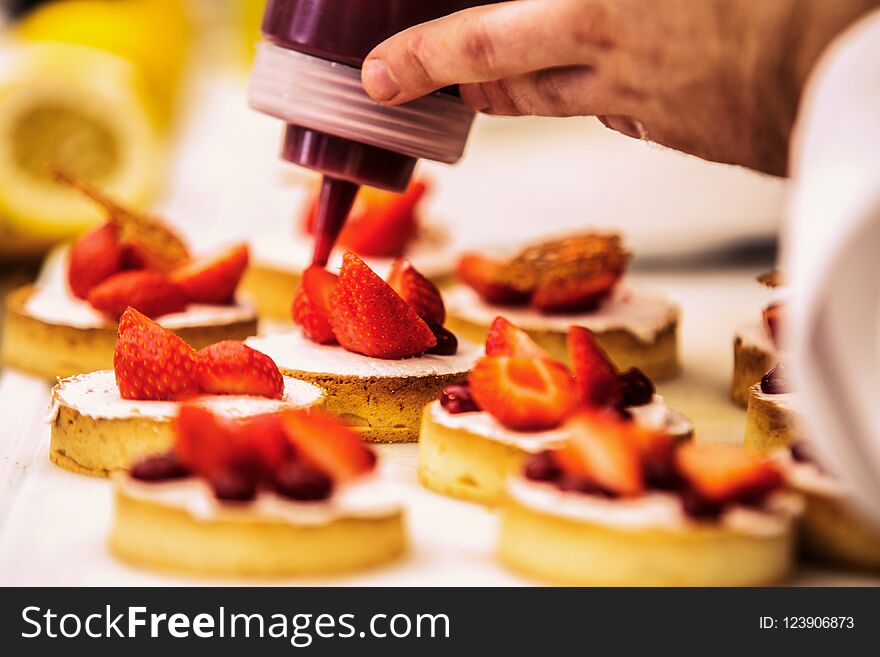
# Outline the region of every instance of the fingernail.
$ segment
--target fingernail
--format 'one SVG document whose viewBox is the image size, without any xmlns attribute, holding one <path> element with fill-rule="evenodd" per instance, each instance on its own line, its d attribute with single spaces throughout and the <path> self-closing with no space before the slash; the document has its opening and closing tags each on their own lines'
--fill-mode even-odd
<svg viewBox="0 0 880 657">
<path fill-rule="evenodd" d="M 380 60 L 370 60 L 365 63 L 362 75 L 362 80 L 365 88 L 369 95 L 375 99 L 381 101 L 387 101 L 392 99 L 400 93 L 400 88 L 392 78 L 385 64 Z"/>
<path fill-rule="evenodd" d="M 460 91 L 462 99 L 466 104 L 476 111 L 482 111 L 488 109 L 490 104 L 481 84 L 475 84 L 460 85 Z"/>
</svg>

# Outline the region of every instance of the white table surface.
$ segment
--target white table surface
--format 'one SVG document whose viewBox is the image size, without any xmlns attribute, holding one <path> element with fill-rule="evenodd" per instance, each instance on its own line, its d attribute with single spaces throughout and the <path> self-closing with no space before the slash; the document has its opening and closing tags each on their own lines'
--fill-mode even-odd
<svg viewBox="0 0 880 657">
<path fill-rule="evenodd" d="M 110 482 L 72 474 L 48 463 L 48 427 L 44 422 L 49 390 L 47 383 L 7 370 L 0 377 L 0 585 L 155 585 L 228 582 L 173 578 L 134 569 L 115 561 L 104 547 L 113 508 Z M 665 289 L 683 305 L 684 377 L 659 387 L 671 404 L 689 414 L 696 423 L 698 440 L 740 441 L 742 437 L 744 412 L 727 401 L 734 327 L 756 316 L 767 294 L 754 280 L 755 270 L 743 269 L 678 273 L 654 273 L 649 282 Z M 420 488 L 415 477 L 416 445 L 380 447 L 381 457 L 394 461 L 406 504 L 411 547 L 408 557 L 392 565 L 355 576 L 273 582 L 283 584 L 388 585 L 418 586 L 447 585 L 505 586 L 531 583 L 502 569 L 493 558 L 498 520 L 493 513 L 475 505 L 445 498 Z M 880 578 L 810 568 L 800 570 L 792 584 L 821 584 L 880 585 Z"/>
</svg>

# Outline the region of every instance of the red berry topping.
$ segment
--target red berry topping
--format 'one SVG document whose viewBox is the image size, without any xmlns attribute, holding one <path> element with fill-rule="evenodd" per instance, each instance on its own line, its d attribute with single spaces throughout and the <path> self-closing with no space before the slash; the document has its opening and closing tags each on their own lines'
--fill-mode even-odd
<svg viewBox="0 0 880 657">
<path fill-rule="evenodd" d="M 93 288 L 123 268 L 123 250 L 119 243 L 116 225 L 108 222 L 81 236 L 73 245 L 70 252 L 68 270 L 68 282 L 72 293 L 78 298 L 86 299 Z"/>
<path fill-rule="evenodd" d="M 201 390 L 213 394 L 232 394 L 260 396 L 278 399 L 283 397 L 284 387 L 283 378 L 277 366 L 270 357 L 237 341 L 223 341 L 200 350 L 196 357 L 195 378 Z"/>
<path fill-rule="evenodd" d="M 332 480 L 320 470 L 300 462 L 288 462 L 281 468 L 275 480 L 275 490 L 282 495 L 298 501 L 318 501 L 326 499 L 330 496 L 333 488 Z"/>
<path fill-rule="evenodd" d="M 510 356 L 526 358 L 550 359 L 549 354 L 542 348 L 524 331 L 520 329 L 503 317 L 498 316 L 493 322 L 488 332 L 485 347 L 486 356 Z"/>
<path fill-rule="evenodd" d="M 598 344 L 590 331 L 582 327 L 574 326 L 569 329 L 568 338 L 568 349 L 581 401 L 587 406 L 597 408 L 619 406 L 623 400 L 623 387 L 616 368 Z"/>
<path fill-rule="evenodd" d="M 513 287 L 505 276 L 506 262 L 477 254 L 470 253 L 462 256 L 457 264 L 457 274 L 462 281 L 469 286 L 487 303 L 502 305 L 525 305 L 529 299 L 529 292 Z"/>
<path fill-rule="evenodd" d="M 117 319 L 129 306 L 149 317 L 156 317 L 185 310 L 187 302 L 182 290 L 162 273 L 148 270 L 124 271 L 113 275 L 92 289 L 88 296 L 88 302 L 96 309 Z"/>
<path fill-rule="evenodd" d="M 478 361 L 470 375 L 470 386 L 473 396 L 480 408 L 488 412 L 503 425 L 514 430 L 525 431 L 538 431 L 557 427 L 572 410 L 577 402 L 577 394 L 571 375 L 563 365 L 552 360 L 498 356 L 482 358 Z"/>
<path fill-rule="evenodd" d="M 123 314 L 120 320 L 114 355 L 114 367 L 116 380 L 121 396 L 126 399 L 155 400 L 169 400 L 182 399 L 199 393 L 195 377 L 196 359 L 195 351 L 174 333 L 154 322 L 133 308 L 129 308 Z"/>
<path fill-rule="evenodd" d="M 288 439 L 292 442 L 298 459 L 318 469 L 337 481 L 349 480 L 372 470 L 375 464 L 375 456 L 354 430 L 329 413 L 316 409 L 291 409 L 282 414 L 281 421 Z"/>
<path fill-rule="evenodd" d="M 400 359 L 422 354 L 436 345 L 437 340 L 430 328 L 418 315 L 413 308 L 359 258 L 351 252 L 346 252 L 333 299 L 331 323 L 334 334 L 341 345 L 347 350 L 373 357 L 388 359 Z"/>
<path fill-rule="evenodd" d="M 445 411 L 451 414 L 457 414 L 480 411 L 480 408 L 473 398 L 469 385 L 465 383 L 447 385 L 441 392 L 440 399 L 440 404 Z"/>
<path fill-rule="evenodd" d="M 772 303 L 765 308 L 762 313 L 764 326 L 767 332 L 776 346 L 780 348 L 782 333 L 785 321 L 785 306 L 781 303 Z"/>
<path fill-rule="evenodd" d="M 152 482 L 158 482 L 178 479 L 188 477 L 191 473 L 173 451 L 169 453 L 145 458 L 138 461 L 132 466 L 130 473 L 133 478 L 141 481 Z"/>
<path fill-rule="evenodd" d="M 760 388 L 763 393 L 768 394 L 781 394 L 791 392 L 792 388 L 791 382 L 787 371 L 781 362 L 763 376 L 760 383 Z"/>
<path fill-rule="evenodd" d="M 249 250 L 247 244 L 240 244 L 202 258 L 194 260 L 177 269 L 171 274 L 171 278 L 183 291 L 188 301 L 194 303 L 224 305 L 234 303 L 236 289 L 249 261 Z"/>
<path fill-rule="evenodd" d="M 432 324 L 442 327 L 446 317 L 444 302 L 437 286 L 416 270 L 409 261 L 403 258 L 397 258 L 394 263 L 388 278 L 388 283 L 405 301 L 411 305 L 418 315 L 430 325 Z"/>
<path fill-rule="evenodd" d="M 333 297 L 337 285 L 338 277 L 321 267 L 311 266 L 303 272 L 302 279 L 294 295 L 292 310 L 293 322 L 300 326 L 305 336 L 318 344 L 335 344 L 336 340 L 330 322 L 331 311 L 333 306 Z"/>
<path fill-rule="evenodd" d="M 750 453 L 739 446 L 697 442 L 690 442 L 680 446 L 675 452 L 675 463 L 677 470 L 695 493 L 704 500 L 716 504 L 748 502 L 761 498 L 781 484 L 781 477 L 777 469 L 770 463 L 756 455 Z"/>
<path fill-rule="evenodd" d="M 646 405 L 652 402 L 655 394 L 655 387 L 652 381 L 639 369 L 634 367 L 619 375 L 622 392 L 622 399 L 621 404 L 625 407 Z"/>
<path fill-rule="evenodd" d="M 429 327 L 433 333 L 437 342 L 434 346 L 429 349 L 426 353 L 437 355 L 454 355 L 458 349 L 458 340 L 452 332 L 441 326 L 434 324 L 429 324 Z"/>
</svg>

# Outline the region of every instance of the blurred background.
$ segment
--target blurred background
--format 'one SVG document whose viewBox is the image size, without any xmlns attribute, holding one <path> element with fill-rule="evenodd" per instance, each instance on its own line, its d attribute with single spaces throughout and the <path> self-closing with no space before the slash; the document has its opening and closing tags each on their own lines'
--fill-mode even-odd
<svg viewBox="0 0 880 657">
<path fill-rule="evenodd" d="M 278 159 L 282 124 L 247 108 L 246 93 L 250 63 L 265 0 L 0 0 L 0 280 L 3 287 L 31 274 L 49 246 L 72 237 L 100 218 L 94 208 L 50 179 L 46 168 L 53 162 L 97 184 L 124 202 L 162 214 L 198 246 L 258 232 L 291 232 L 313 176 Z M 675 267 L 724 261 L 772 262 L 775 231 L 782 214 L 785 183 L 736 168 L 708 163 L 612 133 L 592 119 L 505 119 L 478 117 L 464 160 L 454 168 L 428 163 L 421 168 L 435 183 L 427 214 L 448 226 L 453 240 L 464 245 L 498 245 L 578 227 L 603 226 L 624 230 L 635 253 L 637 267 Z"/>
</svg>

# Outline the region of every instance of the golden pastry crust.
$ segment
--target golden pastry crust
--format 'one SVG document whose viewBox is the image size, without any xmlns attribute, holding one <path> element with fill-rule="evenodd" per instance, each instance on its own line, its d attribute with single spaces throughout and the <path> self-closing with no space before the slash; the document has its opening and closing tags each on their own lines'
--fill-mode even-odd
<svg viewBox="0 0 880 657">
<path fill-rule="evenodd" d="M 812 492 L 800 491 L 806 499 L 806 509 L 801 528 L 801 542 L 805 552 L 817 559 L 856 569 L 880 571 L 880 533 L 855 515 L 839 497 Z"/>
<path fill-rule="evenodd" d="M 749 388 L 761 380 L 764 375 L 777 364 L 778 358 L 777 354 L 764 351 L 756 346 L 744 342 L 738 335 L 734 340 L 734 363 L 730 394 L 734 402 L 745 408 L 749 402 Z"/>
<path fill-rule="evenodd" d="M 112 368 L 117 329 L 116 324 L 99 328 L 82 328 L 44 322 L 27 314 L 24 306 L 35 289 L 31 284 L 11 292 L 6 301 L 6 314 L 2 347 L 2 360 L 5 365 L 48 379 L 71 376 L 82 373 Z M 175 333 L 196 349 L 224 340 L 242 340 L 256 334 L 258 320 L 254 318 L 217 325 L 185 327 L 174 329 Z"/>
<path fill-rule="evenodd" d="M 774 535 L 747 535 L 719 526 L 708 525 L 680 531 L 655 529 L 643 530 L 626 529 L 550 515 L 511 501 L 503 509 L 498 557 L 510 568 L 541 580 L 557 584 L 588 586 L 754 586 L 771 584 L 784 579 L 791 571 L 794 538 L 791 530 Z"/>
<path fill-rule="evenodd" d="M 393 377 L 368 377 L 325 374 L 279 367 L 283 374 L 314 384 L 325 392 L 324 405 L 330 411 L 340 416 L 361 433 L 367 442 L 386 443 L 418 442 L 423 408 L 430 402 L 438 398 L 442 389 L 447 385 L 464 380 L 469 372 L 440 375 Z"/>
<path fill-rule="evenodd" d="M 644 342 L 630 332 L 620 329 L 594 333 L 599 344 L 621 371 L 634 367 L 641 369 L 648 377 L 655 381 L 666 380 L 677 376 L 681 370 L 678 352 L 678 320 L 671 322 L 658 332 L 654 340 L 649 343 Z M 528 334 L 545 350 L 554 358 L 569 365 L 566 331 L 544 330 L 527 330 Z M 447 320 L 446 327 L 458 336 L 479 344 L 484 344 L 489 327 L 451 314 Z"/>
<path fill-rule="evenodd" d="M 796 412 L 773 400 L 772 396 L 761 394 L 760 383 L 750 386 L 747 406 L 744 445 L 748 449 L 764 453 L 770 453 L 779 449 L 788 447 L 797 442 L 801 433 L 799 429 L 799 417 Z"/>
<path fill-rule="evenodd" d="M 154 569 L 208 576 L 271 578 L 328 574 L 369 568 L 381 565 L 403 554 L 406 546 L 402 512 L 374 518 L 340 518 L 321 525 L 299 525 L 254 515 L 245 519 L 197 519 L 182 509 L 128 494 L 116 488 L 114 520 L 108 545 L 115 556 L 134 565 Z"/>
</svg>

